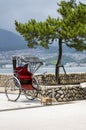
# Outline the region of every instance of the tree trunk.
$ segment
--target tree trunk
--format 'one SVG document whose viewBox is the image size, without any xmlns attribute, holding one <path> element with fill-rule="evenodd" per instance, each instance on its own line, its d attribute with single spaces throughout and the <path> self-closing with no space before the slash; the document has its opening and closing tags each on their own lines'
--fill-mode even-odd
<svg viewBox="0 0 86 130">
<path fill-rule="evenodd" d="M 59 39 L 58 48 L 58 57 L 56 65 L 55 75 L 57 84 L 60 84 L 59 72 L 60 64 L 61 66 L 62 54 L 62 39 Z"/>
</svg>

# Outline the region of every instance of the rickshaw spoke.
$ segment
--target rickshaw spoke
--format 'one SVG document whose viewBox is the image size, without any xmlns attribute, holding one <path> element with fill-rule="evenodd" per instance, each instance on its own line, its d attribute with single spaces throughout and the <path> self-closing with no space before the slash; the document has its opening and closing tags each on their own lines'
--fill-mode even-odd
<svg viewBox="0 0 86 130">
<path fill-rule="evenodd" d="M 24 93 L 26 97 L 28 100 L 32 100 L 36 98 L 37 96 L 37 91 L 35 90 L 25 90 Z"/>
<path fill-rule="evenodd" d="M 16 77 L 11 77 L 11 78 L 7 80 L 5 88 L 5 92 L 8 99 L 8 100 L 12 101 L 16 101 L 19 97 L 21 93 L 20 87 Z"/>
<path fill-rule="evenodd" d="M 34 76 L 32 79 L 32 84 L 34 88 L 39 89 L 39 84 L 37 78 Z"/>
</svg>

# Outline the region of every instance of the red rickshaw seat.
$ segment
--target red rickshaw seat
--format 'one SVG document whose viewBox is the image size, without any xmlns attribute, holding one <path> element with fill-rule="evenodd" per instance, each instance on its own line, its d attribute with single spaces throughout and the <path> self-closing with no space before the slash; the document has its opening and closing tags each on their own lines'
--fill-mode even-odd
<svg viewBox="0 0 86 130">
<path fill-rule="evenodd" d="M 27 66 L 22 66 L 24 67 L 16 67 L 15 72 L 14 71 L 15 75 L 17 75 L 20 80 L 27 79 L 28 80 L 32 79 L 32 73 L 28 71 Z"/>
</svg>

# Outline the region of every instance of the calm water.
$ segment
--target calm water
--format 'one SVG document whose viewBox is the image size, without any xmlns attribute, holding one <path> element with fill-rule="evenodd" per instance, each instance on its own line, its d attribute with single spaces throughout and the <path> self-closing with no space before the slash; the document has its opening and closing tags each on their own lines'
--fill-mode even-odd
<svg viewBox="0 0 86 130">
<path fill-rule="evenodd" d="M 57 55 L 57 51 L 56 47 L 53 48 L 52 46 L 50 50 L 46 50 L 41 48 L 40 50 L 40 48 L 34 49 L 24 49 L 20 50 L 8 51 L 0 51 L 0 64 L 3 65 L 12 64 L 12 55 L 21 55 L 19 54 L 24 55 L 29 55 L 34 54 L 34 56 L 40 57 L 43 61 L 44 62 L 46 63 L 46 59 L 54 57 L 58 56 Z M 86 53 L 63 53 L 65 57 L 66 56 L 70 58 L 74 59 L 74 62 L 77 63 L 76 60 L 77 62 L 77 58 L 79 62 L 82 63 L 81 60 L 81 59 L 85 59 L 86 57 Z M 65 69 L 67 73 L 78 73 L 85 72 L 86 74 L 86 67 L 67 67 L 66 65 Z M 55 73 L 55 66 L 43 66 L 35 73 L 45 73 L 43 72 L 47 71 L 47 73 Z M 12 74 L 13 72 L 12 68 L 0 68 L 0 74 Z M 60 70 L 62 74 L 63 72 L 62 67 Z M 68 63 L 70 63 L 69 60 Z"/>
<path fill-rule="evenodd" d="M 66 73 L 86 73 L 86 67 L 65 67 Z M 42 67 L 44 68 L 41 67 L 38 71 L 38 73 L 42 73 L 46 71 L 48 72 L 46 73 L 55 73 L 55 67 Z M 63 69 L 61 67 L 60 69 L 60 73 L 64 73 Z"/>
<path fill-rule="evenodd" d="M 69 73 L 86 73 L 86 67 L 65 67 L 66 72 Z M 47 66 L 45 67 L 40 67 L 38 71 L 35 73 L 37 73 L 41 74 L 45 72 L 50 73 L 55 73 L 55 67 Z M 13 74 L 13 72 L 12 68 L 8 68 L 4 69 L 0 69 L 0 74 Z M 60 72 L 60 73 L 64 73 L 63 69 L 61 67 Z"/>
</svg>

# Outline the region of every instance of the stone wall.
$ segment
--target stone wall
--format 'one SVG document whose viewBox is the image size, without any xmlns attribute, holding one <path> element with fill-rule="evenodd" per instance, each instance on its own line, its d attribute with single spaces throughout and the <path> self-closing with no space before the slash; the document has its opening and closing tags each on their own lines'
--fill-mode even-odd
<svg viewBox="0 0 86 130">
<path fill-rule="evenodd" d="M 40 85 L 43 85 L 44 83 L 45 86 L 50 85 L 52 88 L 52 85 L 55 85 L 58 87 L 53 86 L 55 87 L 54 90 L 54 96 L 56 100 L 56 101 L 61 102 L 66 101 L 70 101 L 79 100 L 86 99 L 86 93 L 83 88 L 80 87 L 80 85 L 75 86 L 76 83 L 77 84 L 78 84 L 82 82 L 86 82 L 86 73 L 81 73 L 83 74 L 69 74 L 66 76 L 63 74 L 60 75 L 60 83 L 62 84 L 64 84 L 60 87 L 56 85 L 55 78 L 55 75 L 51 74 L 47 74 L 42 77 L 42 75 L 36 75 L 37 77 L 40 81 Z M 11 77 L 11 75 L 0 75 L 0 87 L 5 87 L 5 84 L 9 77 Z M 47 96 L 52 97 L 52 89 L 50 88 L 51 89 L 46 89 L 42 92 L 43 96 Z M 75 85 L 70 86 L 72 85 L 69 85 L 70 84 L 74 84 Z M 65 85 L 65 84 L 69 84 L 67 85 Z"/>
<path fill-rule="evenodd" d="M 47 86 L 48 85 L 50 85 L 52 87 L 54 85 L 56 85 L 57 87 L 56 88 L 54 88 L 54 98 L 55 98 L 57 102 L 72 101 L 86 99 L 86 92 L 79 84 L 83 82 L 86 82 L 86 73 L 79 73 L 75 74 L 70 74 L 64 75 L 66 74 L 60 74 L 60 85 L 59 85 L 57 86 L 57 83 L 56 83 L 55 79 L 55 75 L 53 74 L 37 75 L 38 80 L 39 78 L 40 84 Z M 47 96 L 52 97 L 52 89 L 47 89 L 41 93 L 43 93 L 43 96 Z M 61 85 L 63 86 L 59 87 L 59 86 Z"/>
<path fill-rule="evenodd" d="M 74 74 L 70 74 L 64 75 L 66 74 L 60 74 L 60 84 L 79 84 L 83 82 L 86 82 L 86 73 L 78 73 Z M 50 85 L 56 85 L 57 84 L 55 79 L 55 75 L 53 74 L 47 74 L 43 75 L 44 76 L 40 75 L 36 76 L 39 78 L 41 83 L 43 84 Z"/>
<path fill-rule="evenodd" d="M 70 74 L 64 75 L 66 74 L 60 74 L 60 84 L 79 84 L 83 82 L 86 82 L 86 73 L 78 73 L 74 74 Z M 41 76 L 43 75 L 36 75 L 39 80 L 41 84 L 48 85 L 56 85 L 57 84 L 55 80 L 55 75 L 53 74 L 44 74 L 46 75 Z M 12 76 L 10 75 L 0 75 L 0 87 L 3 86 L 1 87 L 5 86 L 5 84 L 8 78 Z"/>
<path fill-rule="evenodd" d="M 0 87 L 5 87 L 5 84 L 8 78 L 12 76 L 10 75 L 0 75 Z"/>
<path fill-rule="evenodd" d="M 75 85 L 71 86 L 64 86 L 53 88 L 54 89 L 50 88 L 46 89 L 42 91 L 42 96 L 45 97 L 56 98 L 54 99 L 58 102 L 64 102 L 73 101 L 86 99 L 86 94 L 84 90 L 82 90 L 84 89 L 79 86 L 73 86 Z"/>
</svg>

